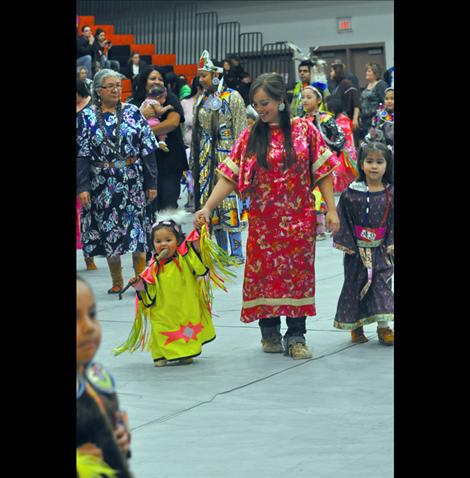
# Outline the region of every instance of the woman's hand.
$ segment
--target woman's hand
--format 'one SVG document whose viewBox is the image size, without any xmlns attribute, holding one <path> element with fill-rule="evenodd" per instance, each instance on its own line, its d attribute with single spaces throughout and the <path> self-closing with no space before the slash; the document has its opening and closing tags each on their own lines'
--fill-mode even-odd
<svg viewBox="0 0 470 478">
<path fill-rule="evenodd" d="M 85 191 L 78 195 L 78 200 L 79 198 L 80 204 L 84 207 L 90 206 L 91 202 L 90 196 L 89 192 Z"/>
<path fill-rule="evenodd" d="M 148 202 L 151 202 L 157 197 L 158 193 L 157 189 L 148 189 L 145 194 Z"/>
<path fill-rule="evenodd" d="M 326 229 L 332 233 L 333 236 L 338 231 L 340 227 L 340 223 L 338 215 L 336 211 L 335 210 L 331 210 L 326 213 Z"/>
<path fill-rule="evenodd" d="M 117 443 L 123 455 L 127 456 L 130 446 L 131 436 L 128 430 L 128 420 L 127 413 L 116 412 L 116 418 L 117 424 L 114 433 Z"/>
<path fill-rule="evenodd" d="M 95 444 L 88 442 L 79 447 L 78 446 L 78 451 L 82 454 L 87 455 L 91 455 L 101 459 L 103 458 L 102 450 L 95 445 Z"/>
<path fill-rule="evenodd" d="M 205 223 L 208 227 L 209 225 L 211 211 L 205 207 L 203 207 L 203 208 L 196 212 L 195 214 L 194 225 L 198 231 Z"/>
<path fill-rule="evenodd" d="M 358 119 L 354 118 L 352 123 L 353 127 L 353 131 L 354 131 L 359 128 L 359 123 Z"/>
</svg>

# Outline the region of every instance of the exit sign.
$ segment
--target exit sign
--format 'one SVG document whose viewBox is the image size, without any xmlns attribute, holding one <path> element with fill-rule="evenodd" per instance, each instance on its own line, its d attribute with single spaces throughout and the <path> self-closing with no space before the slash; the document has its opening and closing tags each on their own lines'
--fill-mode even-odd
<svg viewBox="0 0 470 478">
<path fill-rule="evenodd" d="M 338 33 L 352 32 L 352 22 L 351 17 L 344 17 L 342 18 L 337 18 L 337 29 Z"/>
</svg>

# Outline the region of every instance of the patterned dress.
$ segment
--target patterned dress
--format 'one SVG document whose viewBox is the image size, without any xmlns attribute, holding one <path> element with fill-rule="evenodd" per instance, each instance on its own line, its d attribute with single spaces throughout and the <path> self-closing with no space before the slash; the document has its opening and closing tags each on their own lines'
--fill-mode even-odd
<svg viewBox="0 0 470 478">
<path fill-rule="evenodd" d="M 357 167 L 357 158 L 356 149 L 354 143 L 354 137 L 352 127 L 352 122 L 345 114 L 340 113 L 335 120 L 339 128 L 343 131 L 345 140 L 341 154 L 339 155 L 340 165 L 333 173 L 335 192 L 343 192 L 352 182 L 356 180 L 358 176 Z"/>
<path fill-rule="evenodd" d="M 243 293 L 242 322 L 251 322 L 258 319 L 279 316 L 299 317 L 315 315 L 315 277 L 314 268 L 315 246 L 315 213 L 310 170 L 313 171 L 313 179 L 315 183 L 333 171 L 337 162 L 316 128 L 304 119 L 295 117 L 292 121 L 292 140 L 297 162 L 288 169 L 284 170 L 283 133 L 278 125 L 271 125 L 271 140 L 268 152 L 268 170 L 258 166 L 254 155 L 247 157 L 246 152 L 250 129 L 244 131 L 235 145 L 230 156 L 219 167 L 219 172 L 237 185 L 240 194 L 250 196 L 250 214 Z"/>
<path fill-rule="evenodd" d="M 203 96 L 194 106 L 193 117 L 198 116 L 199 127 L 196 131 L 193 123 L 193 137 L 198 143 L 195 148 L 193 143 L 191 163 L 193 168 L 193 175 L 199 186 L 199 202 L 196 195 L 196 209 L 204 205 L 211 193 L 216 181 L 215 169 L 228 157 L 237 139 L 246 126 L 246 109 L 243 99 L 237 91 L 227 88 L 221 93 L 222 107 L 216 112 L 210 110 L 207 94 Z M 212 222 L 215 230 L 224 230 L 228 232 L 239 232 L 246 229 L 246 221 L 242 221 L 241 214 L 243 207 L 236 194 L 231 194 L 213 211 Z M 217 120 L 218 128 L 217 132 L 212 131 L 212 118 L 213 114 Z"/>
<path fill-rule="evenodd" d="M 81 223 L 81 237 L 85 258 L 100 255 L 108 257 L 122 255 L 130 252 L 145 252 L 147 248 L 146 234 L 151 226 L 149 219 L 145 214 L 146 199 L 143 186 L 144 172 L 142 157 L 149 155 L 159 147 L 146 121 L 136 106 L 125 103 L 122 107 L 122 121 L 120 131 L 121 138 L 120 153 L 123 158 L 136 157 L 137 161 L 129 166 L 121 167 L 104 167 L 98 163 L 114 161 L 116 157 L 112 147 L 104 140 L 102 132 L 98 125 L 94 106 L 83 110 L 81 120 L 78 124 L 77 139 L 79 149 L 77 157 L 86 159 L 89 163 L 91 208 L 82 208 Z M 116 114 L 104 113 L 104 122 L 108 137 L 114 142 L 117 121 Z"/>
<path fill-rule="evenodd" d="M 339 300 L 334 323 L 334 327 L 342 329 L 354 329 L 360 326 L 379 321 L 388 321 L 394 319 L 394 300 L 391 282 L 393 271 L 393 261 L 389 254 L 394 250 L 393 231 L 394 227 L 393 208 L 393 201 L 394 193 L 393 186 L 387 186 L 388 191 L 370 192 L 370 211 L 368 220 L 365 213 L 367 205 L 367 188 L 364 182 L 353 182 L 341 196 L 337 209 L 340 220 L 340 230 L 334 235 L 334 246 L 345 252 L 344 261 L 344 283 Z M 364 238 L 364 227 L 368 222 L 368 228 L 384 228 L 378 236 L 383 236 L 378 239 L 367 235 L 367 230 Z M 388 196 L 390 200 L 389 207 L 387 212 Z"/>
</svg>

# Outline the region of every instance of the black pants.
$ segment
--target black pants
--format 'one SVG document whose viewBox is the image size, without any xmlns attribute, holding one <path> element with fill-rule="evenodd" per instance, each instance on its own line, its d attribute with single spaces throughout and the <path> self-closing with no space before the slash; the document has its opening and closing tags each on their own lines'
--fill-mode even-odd
<svg viewBox="0 0 470 478">
<path fill-rule="evenodd" d="M 182 172 L 177 174 L 165 175 L 159 175 L 157 182 L 158 195 L 156 201 L 156 210 L 159 211 L 170 208 L 175 209 L 178 207 L 178 199 L 180 195 Z"/>
<path fill-rule="evenodd" d="M 306 316 L 296 318 L 286 317 L 287 328 L 286 336 L 303 336 L 306 332 Z M 273 327 L 277 326 L 281 324 L 281 320 L 279 316 L 276 317 L 259 319 L 259 327 Z"/>
</svg>

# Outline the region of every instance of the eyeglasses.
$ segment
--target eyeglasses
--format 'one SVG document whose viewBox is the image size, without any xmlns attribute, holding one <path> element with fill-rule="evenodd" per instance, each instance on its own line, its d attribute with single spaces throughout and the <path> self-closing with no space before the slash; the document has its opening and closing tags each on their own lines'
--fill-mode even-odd
<svg viewBox="0 0 470 478">
<path fill-rule="evenodd" d="M 109 90 L 118 89 L 122 89 L 122 85 L 120 84 L 115 84 L 117 85 L 113 85 L 101 86 L 101 89 Z"/>
<path fill-rule="evenodd" d="M 251 106 L 256 110 L 260 107 L 265 107 L 272 101 L 274 101 L 271 99 L 260 100 L 259 104 L 255 103 L 252 103 Z"/>
</svg>

